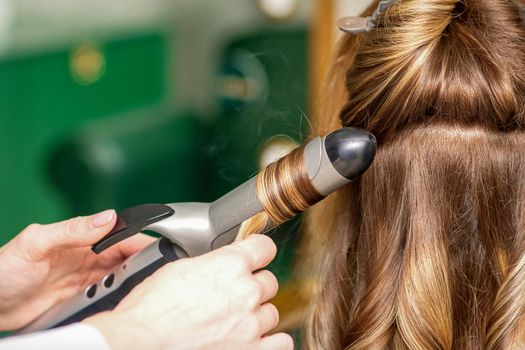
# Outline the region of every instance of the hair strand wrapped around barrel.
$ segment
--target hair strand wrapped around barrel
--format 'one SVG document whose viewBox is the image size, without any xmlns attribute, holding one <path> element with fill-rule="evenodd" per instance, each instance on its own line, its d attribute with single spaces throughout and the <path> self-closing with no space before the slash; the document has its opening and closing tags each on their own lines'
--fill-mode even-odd
<svg viewBox="0 0 525 350">
<path fill-rule="evenodd" d="M 236 239 L 242 239 L 250 234 L 257 233 L 261 233 L 272 226 L 280 224 L 290 219 L 319 201 L 324 198 L 316 190 L 310 181 L 304 165 L 304 146 L 300 146 L 279 160 L 269 165 L 258 174 L 256 180 L 256 187 L 257 195 L 264 209 L 264 211 L 243 223 Z"/>
</svg>

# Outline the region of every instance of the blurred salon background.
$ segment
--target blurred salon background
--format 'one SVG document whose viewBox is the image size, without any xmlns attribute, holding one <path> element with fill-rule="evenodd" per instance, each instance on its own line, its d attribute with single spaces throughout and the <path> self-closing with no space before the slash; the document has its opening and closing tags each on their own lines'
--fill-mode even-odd
<svg viewBox="0 0 525 350">
<path fill-rule="evenodd" d="M 335 21 L 340 16 L 360 13 L 370 1 L 354 0 L 44 0 L 0 0 L 0 246 L 32 222 L 48 223 L 109 208 L 121 209 L 143 203 L 166 203 L 188 201 L 211 201 L 248 179 L 262 166 L 285 154 L 307 137 L 314 115 L 315 105 L 337 33 Z M 272 234 L 281 249 L 272 269 L 278 274 L 285 295 L 294 255 L 298 221 L 293 221 Z"/>
</svg>

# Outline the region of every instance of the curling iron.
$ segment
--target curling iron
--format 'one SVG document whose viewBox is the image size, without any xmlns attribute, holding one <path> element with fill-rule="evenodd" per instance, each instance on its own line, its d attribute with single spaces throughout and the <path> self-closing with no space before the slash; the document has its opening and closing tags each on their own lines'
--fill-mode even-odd
<svg viewBox="0 0 525 350">
<path fill-rule="evenodd" d="M 113 309 L 133 288 L 165 264 L 186 257 L 198 256 L 233 242 L 242 223 L 264 210 L 256 190 L 256 176 L 246 182 L 212 203 L 145 204 L 126 209 L 117 213 L 117 223 L 110 233 L 91 248 L 97 254 L 145 229 L 159 233 L 162 237 L 139 252 L 131 256 L 113 271 L 72 298 L 57 305 L 18 333 L 25 333 L 58 327 L 80 321 L 97 313 Z M 317 137 L 309 141 L 304 148 L 304 166 L 311 183 L 317 192 L 324 197 L 352 181 L 366 171 L 374 159 L 376 147 L 376 141 L 373 135 L 363 130 L 355 128 L 343 128 L 323 137 Z"/>
</svg>

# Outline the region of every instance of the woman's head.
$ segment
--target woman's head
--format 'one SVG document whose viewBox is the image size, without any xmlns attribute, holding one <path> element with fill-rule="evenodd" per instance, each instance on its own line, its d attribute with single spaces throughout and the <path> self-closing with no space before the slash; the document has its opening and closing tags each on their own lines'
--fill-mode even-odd
<svg viewBox="0 0 525 350">
<path fill-rule="evenodd" d="M 340 115 L 343 125 L 362 126 L 376 133 L 378 137 L 387 136 L 405 127 L 434 121 L 471 125 L 476 123 L 500 130 L 512 130 L 524 124 L 525 114 L 525 30 L 520 14 L 520 7 L 525 5 L 509 0 L 469 0 L 463 1 L 447 0 L 409 0 L 396 2 L 379 20 L 375 29 L 367 33 L 345 38 L 345 46 L 352 42 L 358 42 L 357 49 L 350 53 L 345 47 L 341 55 L 352 63 L 347 73 L 346 85 L 349 99 Z"/>
<path fill-rule="evenodd" d="M 524 3 L 510 0 L 400 0 L 378 19 L 377 26 L 369 32 L 343 38 L 332 74 L 324 115 L 330 115 L 330 108 L 339 108 L 342 126 L 363 127 L 377 136 L 379 147 L 375 163 L 363 177 L 314 210 L 310 217 L 312 241 L 325 246 L 320 291 L 309 324 L 308 343 L 311 349 L 366 348 L 421 348 L 502 349 L 518 345 L 525 316 L 525 134 L 525 26 L 520 16 Z M 333 120 L 320 120 L 321 129 L 335 127 Z"/>
</svg>

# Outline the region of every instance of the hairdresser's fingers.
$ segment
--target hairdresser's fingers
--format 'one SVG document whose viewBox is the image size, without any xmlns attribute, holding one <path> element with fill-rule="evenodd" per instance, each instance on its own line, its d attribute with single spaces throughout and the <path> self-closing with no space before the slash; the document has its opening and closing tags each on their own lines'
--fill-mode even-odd
<svg viewBox="0 0 525 350">
<path fill-rule="evenodd" d="M 269 300 L 274 297 L 277 293 L 279 285 L 278 286 L 278 281 L 274 274 L 267 270 L 263 270 L 258 272 L 253 275 L 256 282 L 260 285 L 261 291 L 261 304 Z"/>
<path fill-rule="evenodd" d="M 145 248 L 145 247 L 149 245 L 157 240 L 157 238 L 141 233 L 139 233 L 121 242 L 115 246 L 108 249 L 110 250 L 114 248 L 120 254 L 122 258 L 126 258 Z"/>
<path fill-rule="evenodd" d="M 294 350 L 294 344 L 293 340 L 291 336 L 285 333 L 279 333 L 269 336 L 263 337 L 260 342 L 258 350 Z"/>
<path fill-rule="evenodd" d="M 230 247 L 238 252 L 248 264 L 248 268 L 252 271 L 265 267 L 275 258 L 277 250 L 276 246 L 272 239 L 267 236 L 258 234 L 255 234 L 250 236 L 245 240 L 234 242 Z"/>
<path fill-rule="evenodd" d="M 255 316 L 258 323 L 258 334 L 262 335 L 266 334 L 277 326 L 279 322 L 279 313 L 276 307 L 273 304 L 268 303 L 264 304 L 256 311 Z"/>
<path fill-rule="evenodd" d="M 76 217 L 71 219 L 56 223 L 45 225 L 34 224 L 27 227 L 20 236 L 20 243 L 24 246 L 31 258 L 38 260 L 46 256 L 49 252 L 58 249 L 90 246 L 111 231 L 116 221 L 116 215 L 114 210 L 107 210 L 94 215 L 83 217 Z"/>
</svg>

